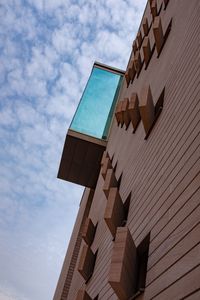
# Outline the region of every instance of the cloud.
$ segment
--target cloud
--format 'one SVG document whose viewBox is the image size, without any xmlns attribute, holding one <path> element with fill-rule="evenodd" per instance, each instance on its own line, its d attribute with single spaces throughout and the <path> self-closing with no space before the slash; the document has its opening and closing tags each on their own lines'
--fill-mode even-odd
<svg viewBox="0 0 200 300">
<path fill-rule="evenodd" d="M 3 300 L 28 300 L 28 298 L 27 298 L 22 295 L 7 283 L 5 284 L 0 283 L 0 299 Z"/>
<path fill-rule="evenodd" d="M 135 36 L 146 1 L 142 0 L 101 0 L 97 1 L 89 0 L 72 1 L 68 0 L 2 0 L 0 8 L 1 23 L 0 30 L 0 91 L 1 95 L 0 110 L 0 136 L 1 140 L 0 157 L 1 166 L 0 171 L 0 271 L 0 299 L 5 300 L 48 300 L 52 298 L 59 275 L 72 228 L 79 205 L 83 188 L 60 180 L 56 179 L 58 169 L 66 132 L 78 103 L 95 60 L 120 68 L 125 69 L 129 56 L 132 41 Z"/>
</svg>

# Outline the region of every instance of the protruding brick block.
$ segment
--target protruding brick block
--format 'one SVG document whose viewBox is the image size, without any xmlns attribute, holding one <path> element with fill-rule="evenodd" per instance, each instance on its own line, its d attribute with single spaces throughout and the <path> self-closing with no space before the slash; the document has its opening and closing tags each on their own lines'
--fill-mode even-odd
<svg viewBox="0 0 200 300">
<path fill-rule="evenodd" d="M 137 43 L 136 40 L 134 40 L 132 46 L 132 47 L 134 54 L 135 56 L 135 54 L 138 49 Z"/>
<path fill-rule="evenodd" d="M 88 246 L 90 246 L 92 243 L 94 239 L 96 228 L 91 219 L 90 218 L 86 218 L 83 228 L 82 233 L 82 237 Z"/>
<path fill-rule="evenodd" d="M 126 300 L 130 298 L 134 293 L 136 288 L 137 280 L 136 276 L 137 274 L 137 251 L 131 235 L 129 231 L 128 227 L 118 227 L 117 229 L 116 236 L 112 253 L 110 270 L 109 275 L 109 282 L 111 286 L 115 292 L 119 300 Z"/>
<path fill-rule="evenodd" d="M 77 294 L 76 300 L 92 300 L 92 299 L 84 289 L 80 289 Z"/>
<path fill-rule="evenodd" d="M 153 24 L 153 32 L 155 41 L 156 49 L 159 56 L 159 54 L 162 48 L 164 41 L 164 36 L 163 32 L 161 19 L 160 16 L 156 16 L 158 17 L 155 17 Z"/>
<path fill-rule="evenodd" d="M 129 104 L 128 111 L 134 130 L 135 131 L 141 118 L 140 116 L 139 107 L 139 102 L 138 97 L 136 93 L 133 93 L 131 96 L 130 101 L 129 99 Z"/>
<path fill-rule="evenodd" d="M 144 39 L 142 48 L 143 48 L 144 59 L 145 65 L 146 66 L 147 66 L 150 60 L 151 56 L 151 51 L 149 37 L 146 36 Z"/>
<path fill-rule="evenodd" d="M 115 116 L 118 126 L 120 121 L 119 114 L 119 106 L 120 106 L 119 102 L 118 102 L 115 109 Z"/>
<path fill-rule="evenodd" d="M 92 251 L 90 247 L 86 245 L 84 245 L 82 249 L 82 250 L 79 262 L 78 269 L 79 272 L 83 277 L 86 281 L 90 278 L 93 272 L 96 257 L 95 255 Z"/>
<path fill-rule="evenodd" d="M 130 99 L 126 98 L 123 100 L 122 108 L 123 120 L 125 124 L 126 128 L 127 129 L 130 122 L 130 117 L 128 112 L 129 100 Z"/>
<path fill-rule="evenodd" d="M 137 35 L 137 42 L 138 48 L 140 48 L 142 43 L 142 35 L 140 30 Z"/>
<path fill-rule="evenodd" d="M 123 222 L 125 219 L 125 212 L 123 203 L 117 187 L 113 187 L 115 188 L 110 188 L 108 198 L 107 205 L 105 210 L 104 217 L 106 223 L 113 237 L 115 237 L 117 227 L 121 226 Z"/>
<path fill-rule="evenodd" d="M 134 79 L 136 74 L 136 72 L 134 64 L 134 60 L 132 59 L 129 64 L 129 73 L 131 81 L 131 83 Z"/>
<path fill-rule="evenodd" d="M 139 108 L 141 117 L 146 134 L 149 132 L 154 121 L 155 112 L 153 100 L 151 91 L 150 86 L 143 88 L 141 95 L 141 97 L 139 103 Z"/>
<path fill-rule="evenodd" d="M 107 198 L 108 198 L 110 188 L 113 187 L 117 187 L 118 185 L 117 178 L 116 180 L 115 174 L 113 169 L 108 169 L 107 173 L 106 174 L 105 182 L 104 183 L 103 190 Z"/>
<path fill-rule="evenodd" d="M 101 161 L 101 167 L 103 165 L 106 158 L 110 156 L 109 155 L 106 149 L 103 153 Z"/>
<path fill-rule="evenodd" d="M 151 9 L 152 18 L 154 19 L 157 15 L 158 14 L 157 7 L 157 0 L 152 0 L 150 7 Z"/>
<path fill-rule="evenodd" d="M 139 50 L 138 50 L 135 55 L 134 60 L 134 64 L 137 75 L 139 75 L 142 65 L 141 57 L 140 52 Z"/>
<path fill-rule="evenodd" d="M 143 20 L 142 26 L 143 30 L 145 36 L 147 36 L 149 31 L 148 19 L 145 17 Z"/>
<path fill-rule="evenodd" d="M 128 69 L 125 73 L 125 77 L 127 85 L 128 88 L 131 78 L 130 80 L 130 75 L 128 71 Z"/>
<path fill-rule="evenodd" d="M 122 126 L 124 122 L 123 121 L 122 107 L 123 101 L 119 101 L 117 104 L 116 108 L 115 115 L 118 125 L 121 124 Z"/>
<path fill-rule="evenodd" d="M 108 169 L 112 169 L 112 165 L 111 161 L 109 157 L 108 157 L 106 158 L 105 159 L 104 164 L 102 166 L 101 173 L 105 181 L 106 174 Z"/>
</svg>

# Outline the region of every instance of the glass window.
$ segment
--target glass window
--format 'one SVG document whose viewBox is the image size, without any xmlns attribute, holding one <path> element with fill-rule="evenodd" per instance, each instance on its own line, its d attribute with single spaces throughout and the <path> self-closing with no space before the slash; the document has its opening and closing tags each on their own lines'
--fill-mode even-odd
<svg viewBox="0 0 200 300">
<path fill-rule="evenodd" d="M 122 74 L 113 72 L 109 70 L 100 68 L 94 65 L 90 76 L 80 101 L 78 107 L 71 124 L 70 129 L 87 135 L 101 139 L 107 139 L 109 129 L 118 93 L 122 78 Z"/>
</svg>

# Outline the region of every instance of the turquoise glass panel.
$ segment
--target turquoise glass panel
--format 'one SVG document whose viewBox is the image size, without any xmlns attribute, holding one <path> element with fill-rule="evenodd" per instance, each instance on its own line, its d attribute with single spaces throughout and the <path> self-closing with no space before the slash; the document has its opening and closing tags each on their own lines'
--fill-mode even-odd
<svg viewBox="0 0 200 300">
<path fill-rule="evenodd" d="M 122 79 L 122 75 L 114 73 L 108 70 L 102 69 L 94 66 L 86 86 L 73 119 L 71 124 L 70 129 L 84 134 L 101 139 L 106 139 L 107 137 L 117 97 L 120 85 Z"/>
</svg>

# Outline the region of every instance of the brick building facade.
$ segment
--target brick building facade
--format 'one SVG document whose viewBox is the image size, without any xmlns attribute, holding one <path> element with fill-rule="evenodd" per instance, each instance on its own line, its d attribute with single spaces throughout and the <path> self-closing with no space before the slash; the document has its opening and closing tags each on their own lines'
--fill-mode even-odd
<svg viewBox="0 0 200 300">
<path fill-rule="evenodd" d="M 111 123 L 106 123 L 107 134 L 99 138 L 83 132 L 79 133 L 71 128 L 67 134 L 58 177 L 86 186 L 55 294 L 54 300 L 94 299 L 127 300 L 135 299 L 142 300 L 174 300 L 179 299 L 200 300 L 200 134 L 200 86 L 199 82 L 200 68 L 199 44 L 200 28 L 200 4 L 198 0 L 150 0 L 147 4 L 132 50 L 127 68 L 125 72 L 95 63 L 96 67 L 118 76 L 112 82 L 116 82 L 115 91 L 108 115 Z"/>
</svg>

